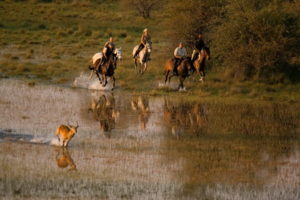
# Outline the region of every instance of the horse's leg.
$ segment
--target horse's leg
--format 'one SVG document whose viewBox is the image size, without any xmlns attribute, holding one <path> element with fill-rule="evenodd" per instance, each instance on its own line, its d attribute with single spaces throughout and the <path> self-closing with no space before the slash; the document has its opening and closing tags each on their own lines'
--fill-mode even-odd
<svg viewBox="0 0 300 200">
<path fill-rule="evenodd" d="M 146 62 L 143 64 L 144 66 L 143 70 L 142 68 L 142 73 L 140 74 L 142 74 L 146 71 L 147 67 L 147 63 Z"/>
<path fill-rule="evenodd" d="M 173 76 L 174 76 L 172 72 L 169 76 L 168 82 L 170 85 L 170 81 Z"/>
<path fill-rule="evenodd" d="M 91 79 L 94 73 L 92 70 L 89 77 L 89 81 Z"/>
<path fill-rule="evenodd" d="M 141 63 L 139 63 L 139 74 L 143 74 L 142 73 L 143 64 Z"/>
<path fill-rule="evenodd" d="M 168 79 L 168 77 L 170 72 L 169 69 L 166 73 L 165 78 L 165 85 L 167 83 Z"/>
<path fill-rule="evenodd" d="M 203 83 L 205 78 L 205 73 L 204 68 L 202 74 L 203 72 Z"/>
<path fill-rule="evenodd" d="M 200 76 L 200 81 L 203 82 L 204 82 L 205 72 L 202 70 L 201 69 Z"/>
<path fill-rule="evenodd" d="M 113 82 L 113 86 L 112 91 L 115 87 L 115 78 L 113 74 L 112 78 Z"/>
<path fill-rule="evenodd" d="M 146 72 L 147 68 L 147 62 L 145 62 L 144 72 Z"/>
<path fill-rule="evenodd" d="M 179 86 L 178 90 L 179 89 L 180 91 L 180 88 L 184 89 L 183 80 L 184 82 L 185 78 L 181 76 L 179 78 L 180 83 Z"/>
<path fill-rule="evenodd" d="M 98 71 L 95 71 L 96 74 L 99 80 L 100 84 L 102 84 L 102 80 L 100 75 Z"/>
<path fill-rule="evenodd" d="M 199 81 L 202 81 L 202 77 L 200 68 L 196 68 L 197 75 L 199 76 Z"/>
<path fill-rule="evenodd" d="M 107 80 L 105 74 L 102 74 L 102 83 L 103 81 L 102 86 L 105 87 L 107 83 Z"/>
<path fill-rule="evenodd" d="M 134 60 L 135 62 L 135 70 L 137 73 L 138 75 L 138 65 L 136 57 Z"/>
</svg>

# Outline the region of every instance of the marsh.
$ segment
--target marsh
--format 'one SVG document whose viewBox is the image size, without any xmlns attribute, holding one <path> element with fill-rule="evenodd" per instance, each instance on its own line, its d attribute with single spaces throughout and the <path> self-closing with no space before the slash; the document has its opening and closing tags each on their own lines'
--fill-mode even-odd
<svg viewBox="0 0 300 200">
<path fill-rule="evenodd" d="M 63 198 L 132 199 L 300 199 L 300 118 L 299 105 L 263 103 L 262 104 L 206 102 L 188 100 L 180 95 L 176 98 L 132 94 L 119 90 L 112 93 L 50 85 L 37 84 L 32 86 L 23 81 L 4 79 L 0 81 L 0 196 L 4 198 Z M 58 124 L 70 122 L 78 121 L 80 128 L 67 149 L 50 145 Z M 101 121 L 108 125 L 109 129 L 102 128 Z M 58 163 L 58 158 L 64 162 L 63 168 Z M 67 166 L 75 166 L 77 170 L 69 170 Z"/>
</svg>

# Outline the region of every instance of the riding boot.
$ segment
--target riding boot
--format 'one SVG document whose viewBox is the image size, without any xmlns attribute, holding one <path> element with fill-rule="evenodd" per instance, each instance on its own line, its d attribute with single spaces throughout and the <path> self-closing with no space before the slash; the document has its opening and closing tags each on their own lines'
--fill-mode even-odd
<svg viewBox="0 0 300 200">
<path fill-rule="evenodd" d="M 173 66 L 173 75 L 176 75 L 174 76 L 178 75 L 178 71 L 177 70 L 178 64 L 176 60 Z"/>
<path fill-rule="evenodd" d="M 106 57 L 103 57 L 101 60 L 100 64 L 99 65 L 100 69 L 102 67 L 106 60 Z"/>
</svg>

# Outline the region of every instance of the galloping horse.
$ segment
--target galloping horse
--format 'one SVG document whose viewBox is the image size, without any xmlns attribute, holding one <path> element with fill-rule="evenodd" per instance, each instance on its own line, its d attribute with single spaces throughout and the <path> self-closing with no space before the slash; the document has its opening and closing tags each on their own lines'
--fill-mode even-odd
<svg viewBox="0 0 300 200">
<path fill-rule="evenodd" d="M 199 81 L 203 82 L 205 77 L 205 69 L 206 59 L 207 61 L 210 57 L 210 51 L 208 47 L 204 47 L 198 54 L 193 62 L 194 67 L 197 73 L 200 77 Z"/>
<path fill-rule="evenodd" d="M 152 46 L 151 43 L 146 43 L 145 47 L 139 52 L 138 57 L 134 58 L 135 64 L 135 68 L 137 72 L 138 73 L 142 74 L 146 71 L 147 67 L 147 63 L 150 59 L 149 58 L 152 50 Z M 135 53 L 138 49 L 139 45 L 138 45 L 134 47 L 133 51 L 133 55 L 135 55 Z"/>
<path fill-rule="evenodd" d="M 184 58 L 184 59 L 177 68 L 177 75 L 175 75 L 171 72 L 173 72 L 173 68 L 174 62 L 172 59 L 167 60 L 167 61 L 164 67 L 165 81 L 166 84 L 168 80 L 169 84 L 170 83 L 170 79 L 174 76 L 179 76 L 179 82 L 180 80 L 179 89 L 184 88 L 183 82 L 189 75 L 189 71 L 193 70 L 194 72 L 194 68 L 190 57 L 186 57 L 188 58 Z"/>
<path fill-rule="evenodd" d="M 115 83 L 114 70 L 116 69 L 117 65 L 117 60 L 121 60 L 122 58 L 121 48 L 117 48 L 102 66 L 100 67 L 101 60 L 103 59 L 103 55 L 101 52 L 94 55 L 92 59 L 92 65 L 89 65 L 88 69 L 93 70 L 93 71 L 90 76 L 90 78 L 92 77 L 93 73 L 94 71 L 103 87 L 105 87 L 107 83 L 107 76 L 110 77 L 112 77 L 113 81 L 113 87 L 115 87 Z"/>
</svg>

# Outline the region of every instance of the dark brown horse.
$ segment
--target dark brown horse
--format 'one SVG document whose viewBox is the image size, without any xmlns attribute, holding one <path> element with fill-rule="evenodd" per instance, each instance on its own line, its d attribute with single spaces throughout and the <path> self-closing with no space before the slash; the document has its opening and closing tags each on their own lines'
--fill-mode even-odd
<svg viewBox="0 0 300 200">
<path fill-rule="evenodd" d="M 203 82 L 205 77 L 205 69 L 206 59 L 207 61 L 210 57 L 210 52 L 209 48 L 206 47 L 202 49 L 198 55 L 196 55 L 194 60 L 193 61 L 193 65 L 195 69 L 195 70 L 200 77 L 199 81 Z"/>
<path fill-rule="evenodd" d="M 96 74 L 99 80 L 103 87 L 105 87 L 107 83 L 107 77 L 112 77 L 113 81 L 113 87 L 115 87 L 115 81 L 114 72 L 116 64 L 116 59 L 114 55 L 112 54 L 100 67 L 101 59 L 96 60 L 94 64 L 89 66 L 89 69 L 94 71 Z"/>
<path fill-rule="evenodd" d="M 183 83 L 185 79 L 189 76 L 189 72 L 194 69 L 192 62 L 190 57 L 188 57 L 183 60 L 177 68 L 177 74 L 175 75 L 173 72 L 173 70 L 174 60 L 172 59 L 167 60 L 165 65 L 164 68 L 165 79 L 165 83 L 167 83 L 167 80 L 170 84 L 170 80 L 173 76 L 178 76 L 179 78 L 180 83 L 179 85 L 179 89 L 183 89 L 184 87 Z"/>
</svg>

